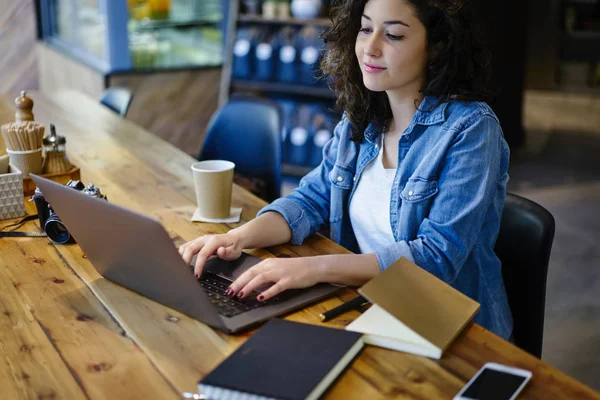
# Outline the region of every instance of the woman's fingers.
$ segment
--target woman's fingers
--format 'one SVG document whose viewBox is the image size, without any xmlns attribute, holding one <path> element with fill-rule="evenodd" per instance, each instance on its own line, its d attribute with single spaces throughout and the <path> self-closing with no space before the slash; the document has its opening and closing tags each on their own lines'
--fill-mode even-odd
<svg viewBox="0 0 600 400">
<path fill-rule="evenodd" d="M 253 279 L 260 274 L 265 271 L 265 266 L 268 261 L 268 259 L 257 264 L 246 271 L 239 276 L 230 286 L 227 291 L 228 295 L 234 296 L 236 295 L 241 298 L 245 297 L 246 294 L 242 289 Z"/>
<path fill-rule="evenodd" d="M 232 246 L 223 246 L 218 248 L 217 253 L 216 253 L 218 257 L 224 260 L 231 261 L 236 259 L 240 257 L 241 253 L 241 250 L 238 250 L 235 245 L 230 245 Z"/>
<path fill-rule="evenodd" d="M 221 252 L 226 256 L 232 256 L 234 260 L 241 254 L 241 250 L 239 251 L 237 256 L 233 257 L 235 251 L 229 248 L 235 248 L 236 244 L 231 241 L 232 240 L 225 235 L 214 235 L 216 236 L 211 236 L 205 241 L 203 246 L 198 252 L 194 272 L 197 277 L 200 277 L 203 269 L 209 257 L 215 254 L 219 256 L 218 252 L 220 248 L 225 248 Z"/>
<path fill-rule="evenodd" d="M 179 254 L 183 257 L 184 252 L 186 248 L 189 244 L 191 242 L 187 242 L 185 243 L 178 248 L 178 250 Z"/>
<path fill-rule="evenodd" d="M 183 244 L 178 250 L 184 261 L 189 265 L 192 261 L 194 256 L 197 255 L 194 267 L 194 273 L 198 279 L 201 275 L 204 267 L 209 257 L 216 254 L 220 258 L 229 261 L 239 258 L 241 254 L 241 250 L 237 244 L 236 237 L 225 234 L 219 235 L 209 235 L 203 236 Z"/>
<path fill-rule="evenodd" d="M 275 284 L 257 297 L 260 302 L 268 299 L 285 290 L 293 288 L 303 288 L 311 286 L 315 284 L 314 279 L 308 279 L 306 275 L 306 268 L 302 268 L 303 259 L 279 259 L 272 258 L 265 260 L 246 271 L 235 280 L 230 286 L 227 291 L 227 295 L 243 298 L 247 297 L 259 287 L 268 283 L 273 283 Z"/>
<path fill-rule="evenodd" d="M 195 264 L 194 269 L 194 273 L 197 279 L 201 276 L 204 267 L 209 257 L 216 253 L 217 249 L 223 245 L 217 241 L 212 239 L 207 241 L 198 253 Z"/>
<path fill-rule="evenodd" d="M 261 286 L 267 283 L 275 282 L 279 281 L 280 277 L 273 271 L 268 271 L 264 272 L 261 272 L 256 275 L 245 285 L 239 289 L 238 296 L 240 298 L 244 298 Z"/>
<path fill-rule="evenodd" d="M 259 301 L 266 301 L 282 292 L 287 289 L 285 284 L 283 280 L 280 280 L 280 281 L 271 286 L 271 287 L 263 292 L 259 295 L 258 294 L 257 298 Z"/>
<path fill-rule="evenodd" d="M 179 252 L 183 259 L 186 264 L 190 264 L 194 255 L 197 253 L 204 247 L 205 237 L 201 237 L 186 243 L 179 248 Z"/>
</svg>

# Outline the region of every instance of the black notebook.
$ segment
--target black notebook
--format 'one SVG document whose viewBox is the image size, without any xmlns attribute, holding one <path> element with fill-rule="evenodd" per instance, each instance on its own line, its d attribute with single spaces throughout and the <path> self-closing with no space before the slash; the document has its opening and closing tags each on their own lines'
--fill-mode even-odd
<svg viewBox="0 0 600 400">
<path fill-rule="evenodd" d="M 199 391 L 208 399 L 243 399 L 255 394 L 254 399 L 317 399 L 359 352 L 363 346 L 362 334 L 353 332 L 287 321 L 280 319 L 272 319 L 259 330 L 229 357 L 218 366 L 199 383 Z"/>
</svg>

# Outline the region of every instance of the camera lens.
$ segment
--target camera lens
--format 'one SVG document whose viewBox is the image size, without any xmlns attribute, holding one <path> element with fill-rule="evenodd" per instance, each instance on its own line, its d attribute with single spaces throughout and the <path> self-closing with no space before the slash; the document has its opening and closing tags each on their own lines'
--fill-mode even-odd
<svg viewBox="0 0 600 400">
<path fill-rule="evenodd" d="M 46 222 L 49 216 L 50 212 L 49 205 L 39 188 L 36 187 L 35 192 L 31 199 L 33 200 L 36 207 L 41 228 L 44 228 Z"/>
<path fill-rule="evenodd" d="M 71 240 L 71 236 L 64 224 L 59 219 L 56 214 L 52 214 L 47 220 L 45 226 L 45 231 L 48 237 L 55 242 L 61 244 L 67 243 Z"/>
</svg>

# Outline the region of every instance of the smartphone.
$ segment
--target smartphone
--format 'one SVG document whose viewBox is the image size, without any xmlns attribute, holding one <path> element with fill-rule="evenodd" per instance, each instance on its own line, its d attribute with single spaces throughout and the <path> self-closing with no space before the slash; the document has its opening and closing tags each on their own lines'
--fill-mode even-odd
<svg viewBox="0 0 600 400">
<path fill-rule="evenodd" d="M 531 371 L 511 367 L 491 362 L 485 364 L 454 398 L 454 400 L 514 400 L 530 379 L 532 375 Z"/>
</svg>

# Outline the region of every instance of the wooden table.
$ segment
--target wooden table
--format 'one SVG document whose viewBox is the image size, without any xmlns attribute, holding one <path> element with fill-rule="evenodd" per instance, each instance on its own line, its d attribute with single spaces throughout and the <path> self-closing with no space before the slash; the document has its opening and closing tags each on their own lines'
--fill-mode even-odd
<svg viewBox="0 0 600 400">
<path fill-rule="evenodd" d="M 77 245 L 55 245 L 45 238 L 5 238 L 0 240 L 0 391 L 2 398 L 75 399 L 178 399 L 185 392 L 195 392 L 199 380 L 244 342 L 249 334 L 231 336 L 215 331 L 199 322 L 103 279 L 93 268 Z M 76 92 L 61 92 L 51 98 L 33 93 L 35 119 L 46 124 L 55 123 L 58 133 L 67 136 L 67 151 L 72 162 L 81 167 L 83 182 L 98 185 L 112 202 L 159 218 L 177 245 L 202 234 L 224 232 L 236 225 L 190 223 L 195 198 L 190 166 L 195 161 L 181 151 L 99 105 L 96 101 Z M 452 398 L 485 362 L 492 361 L 533 370 L 533 378 L 521 398 L 544 399 L 600 399 L 599 394 L 547 364 L 531 356 L 479 326 L 472 323 L 439 361 L 368 346 L 326 393 L 325 398 L 343 399 L 416 398 Z M 251 252 L 261 257 L 305 256 L 348 252 L 326 238 L 315 236 L 301 246 L 284 246 Z M 353 290 L 344 290 L 340 295 L 288 316 L 290 320 L 320 325 L 318 314 L 353 296 Z M 254 217 L 264 203 L 241 188 L 234 187 L 233 204 L 244 208 L 242 217 L 245 222 Z M 0 97 L 0 123 L 13 121 L 13 95 Z M 341 328 L 359 314 L 354 311 L 323 325 Z M 37 221 L 25 225 L 24 230 L 37 230 Z M 36 213 L 29 201 L 26 211 Z M 1 227 L 15 221 L 0 221 Z M 178 112 L 168 109 L 165 98 L 165 112 Z"/>
</svg>

